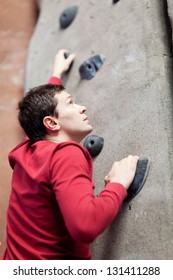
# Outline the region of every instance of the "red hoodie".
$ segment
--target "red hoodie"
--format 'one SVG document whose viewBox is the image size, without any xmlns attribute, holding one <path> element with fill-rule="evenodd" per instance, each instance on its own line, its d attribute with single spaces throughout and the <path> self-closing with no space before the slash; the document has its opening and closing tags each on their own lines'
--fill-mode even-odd
<svg viewBox="0 0 173 280">
<path fill-rule="evenodd" d="M 108 183 L 103 190 L 98 196 L 94 196 L 94 184 L 92 180 L 92 160 L 87 150 L 81 145 L 74 142 L 65 142 L 58 144 L 44 140 L 35 143 L 31 146 L 28 138 L 9 153 L 9 162 L 13 170 L 12 187 L 7 215 L 7 248 L 2 258 L 7 260 L 40 259 L 50 260 L 53 259 L 91 259 L 91 253 L 88 245 L 102 232 L 106 229 L 116 216 L 124 199 L 127 195 L 126 189 L 121 184 L 115 183 Z M 48 83 L 51 83 L 51 78 Z M 54 78 L 53 83 L 56 83 Z"/>
</svg>

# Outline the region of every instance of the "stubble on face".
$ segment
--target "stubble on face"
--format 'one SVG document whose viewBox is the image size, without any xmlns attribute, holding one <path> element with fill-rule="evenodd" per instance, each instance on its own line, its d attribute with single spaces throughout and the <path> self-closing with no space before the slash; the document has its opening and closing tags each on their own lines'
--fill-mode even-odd
<svg viewBox="0 0 173 280">
<path fill-rule="evenodd" d="M 85 138 L 92 130 L 93 129 L 91 125 L 85 112 L 86 112 L 86 108 L 83 106 L 74 103 L 72 96 L 67 92 L 65 91 L 60 92 L 62 93 L 57 93 L 56 97 L 58 100 L 57 110 L 58 114 L 58 120 L 60 124 L 61 130 L 61 132 L 65 133 L 71 139 L 78 139 L 77 142 L 81 142 L 83 138 Z"/>
</svg>

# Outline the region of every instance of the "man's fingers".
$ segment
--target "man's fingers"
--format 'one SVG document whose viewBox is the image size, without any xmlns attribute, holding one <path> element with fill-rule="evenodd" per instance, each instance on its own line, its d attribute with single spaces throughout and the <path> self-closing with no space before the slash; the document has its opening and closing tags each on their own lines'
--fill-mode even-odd
<svg viewBox="0 0 173 280">
<path fill-rule="evenodd" d="M 58 53 L 64 55 L 65 53 L 69 53 L 69 50 L 65 49 L 61 49 Z"/>
<path fill-rule="evenodd" d="M 124 159 L 127 160 L 130 162 L 136 162 L 140 159 L 139 158 L 138 156 L 134 156 L 130 155 L 126 158 Z"/>
<path fill-rule="evenodd" d="M 68 56 L 67 60 L 70 65 L 74 60 L 75 58 L 75 54 L 72 53 Z"/>
<path fill-rule="evenodd" d="M 108 175 L 104 177 L 106 178 L 104 179 L 105 183 L 107 183 L 111 180 L 109 180 L 109 176 Z"/>
</svg>

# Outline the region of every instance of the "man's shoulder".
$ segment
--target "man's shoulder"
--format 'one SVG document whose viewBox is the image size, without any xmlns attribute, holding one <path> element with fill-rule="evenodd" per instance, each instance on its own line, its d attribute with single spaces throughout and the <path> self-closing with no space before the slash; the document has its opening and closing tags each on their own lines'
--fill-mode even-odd
<svg viewBox="0 0 173 280">
<path fill-rule="evenodd" d="M 79 157 L 84 157 L 88 160 L 90 161 L 91 159 L 91 157 L 88 151 L 80 144 L 76 142 L 70 141 L 68 142 L 64 142 L 57 144 L 54 148 L 54 152 L 56 153 L 57 151 L 60 156 L 72 157 L 74 160 Z"/>
</svg>

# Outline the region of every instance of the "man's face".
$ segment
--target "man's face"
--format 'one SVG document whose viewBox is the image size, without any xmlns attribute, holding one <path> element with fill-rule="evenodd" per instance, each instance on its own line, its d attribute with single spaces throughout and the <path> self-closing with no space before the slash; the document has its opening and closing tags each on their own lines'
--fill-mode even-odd
<svg viewBox="0 0 173 280">
<path fill-rule="evenodd" d="M 55 96 L 58 100 L 57 110 L 58 114 L 58 122 L 60 126 L 60 130 L 61 134 L 66 135 L 68 140 L 80 142 L 84 137 L 92 131 L 92 127 L 90 124 L 86 114 L 85 115 L 86 108 L 83 106 L 75 104 L 71 95 L 65 91 L 60 92 L 62 93 L 57 93 Z"/>
</svg>

